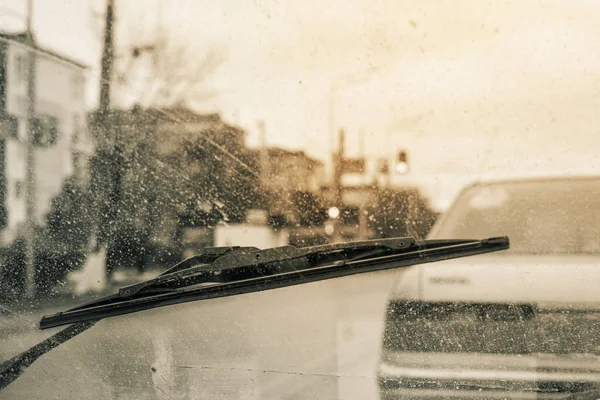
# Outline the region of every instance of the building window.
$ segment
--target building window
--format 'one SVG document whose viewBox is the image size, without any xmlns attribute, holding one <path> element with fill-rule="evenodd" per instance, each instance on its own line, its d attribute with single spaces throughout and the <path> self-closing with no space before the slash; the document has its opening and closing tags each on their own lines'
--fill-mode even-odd
<svg viewBox="0 0 600 400">
<path fill-rule="evenodd" d="M 73 99 L 77 100 L 82 98 L 83 96 L 83 80 L 80 74 L 75 74 L 72 79 L 72 93 Z"/>
<path fill-rule="evenodd" d="M 15 195 L 16 199 L 20 199 L 23 197 L 24 193 L 24 186 L 25 188 L 24 182 L 20 181 L 16 181 L 15 184 Z"/>
<path fill-rule="evenodd" d="M 51 116 L 43 115 L 35 119 L 33 136 L 33 141 L 35 146 L 40 147 L 46 147 L 54 145 L 57 141 L 58 137 L 58 118 Z"/>
<path fill-rule="evenodd" d="M 19 121 L 17 117 L 5 114 L 4 115 L 0 114 L 0 138 L 10 138 L 14 139 L 18 138 L 19 128 Z"/>
<path fill-rule="evenodd" d="M 19 82 L 23 82 L 27 81 L 27 63 L 26 54 L 20 54 L 16 56 L 16 73 L 17 79 Z"/>
<path fill-rule="evenodd" d="M 83 173 L 84 175 L 84 166 L 83 164 L 84 160 L 82 156 L 79 152 L 74 152 L 72 156 L 73 166 L 75 173 L 75 174 L 79 180 L 83 180 L 84 178 Z"/>
<path fill-rule="evenodd" d="M 76 145 L 79 141 L 80 131 L 80 121 L 79 114 L 78 116 L 77 114 L 73 116 L 73 124 L 72 143 Z"/>
</svg>

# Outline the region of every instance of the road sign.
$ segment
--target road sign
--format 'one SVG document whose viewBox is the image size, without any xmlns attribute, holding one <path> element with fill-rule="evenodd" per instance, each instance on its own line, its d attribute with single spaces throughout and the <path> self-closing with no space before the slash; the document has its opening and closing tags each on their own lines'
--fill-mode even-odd
<svg viewBox="0 0 600 400">
<path fill-rule="evenodd" d="M 352 159 L 347 158 L 342 160 L 342 173 L 356 173 L 361 174 L 365 172 L 366 163 L 364 158 L 360 158 Z"/>
</svg>

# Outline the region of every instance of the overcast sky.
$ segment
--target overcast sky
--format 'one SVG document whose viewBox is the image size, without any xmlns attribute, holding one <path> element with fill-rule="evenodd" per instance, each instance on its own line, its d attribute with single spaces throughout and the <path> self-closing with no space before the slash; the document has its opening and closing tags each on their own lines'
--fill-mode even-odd
<svg viewBox="0 0 600 400">
<path fill-rule="evenodd" d="M 328 128 L 329 93 L 332 82 L 348 81 L 335 98 L 335 122 L 348 130 L 348 152 L 356 155 L 361 147 L 359 131 L 365 132 L 364 149 L 371 158 L 390 157 L 399 146 L 409 148 L 414 175 L 458 172 L 478 173 L 493 168 L 548 168 L 556 165 L 577 168 L 598 165 L 600 106 L 600 4 L 596 1 L 457 0 L 441 1 L 379 0 L 305 0 L 292 2 L 277 0 L 117 0 L 118 46 L 148 43 L 158 23 L 201 55 L 209 48 L 220 48 L 227 60 L 207 83 L 220 95 L 200 106 L 248 129 L 250 144 L 257 144 L 257 120 L 265 120 L 269 144 L 305 149 L 311 154 L 325 160 L 331 147 Z M 40 42 L 89 64 L 89 103 L 91 108 L 97 97 L 97 81 L 104 0 L 35 0 L 34 25 Z M 18 27 L 18 19 L 6 15 L 24 13 L 23 0 L 0 0 L 0 27 Z M 353 76 L 371 66 L 375 72 Z"/>
</svg>

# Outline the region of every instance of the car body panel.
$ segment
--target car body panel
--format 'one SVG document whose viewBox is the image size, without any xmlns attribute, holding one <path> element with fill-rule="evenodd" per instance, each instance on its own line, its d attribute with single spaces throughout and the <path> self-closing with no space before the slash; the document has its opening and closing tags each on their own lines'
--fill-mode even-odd
<svg viewBox="0 0 600 400">
<path fill-rule="evenodd" d="M 236 296 L 179 304 L 106 319 L 41 357 L 16 380 L 0 393 L 0 399 L 33 399 L 50 398 L 73 399 L 159 399 L 163 398 L 200 399 L 221 399 L 372 398 L 377 396 L 376 372 L 381 330 L 386 301 L 398 273 L 393 270 L 335 279 Z"/>
<path fill-rule="evenodd" d="M 426 301 L 450 301 L 536 303 L 541 307 L 588 307 L 600 309 L 600 256 L 582 255 L 547 255 L 543 256 L 529 255 L 505 255 L 499 254 L 466 259 L 449 260 L 442 263 L 417 265 L 403 272 L 392 295 L 394 299 L 410 299 Z"/>
<path fill-rule="evenodd" d="M 393 289 L 390 301 L 438 304 L 531 304 L 539 314 L 538 319 L 546 318 L 556 310 L 561 310 L 559 316 L 567 316 L 571 312 L 597 326 L 596 354 L 494 354 L 468 351 L 455 353 L 395 351 L 383 348 L 379 370 L 379 379 L 383 398 L 547 398 L 555 398 L 576 384 L 578 389 L 590 390 L 599 387 L 600 379 L 600 280 L 600 256 L 564 256 L 498 255 L 481 256 L 473 259 L 453 260 L 442 263 L 416 266 L 404 271 Z M 451 326 L 447 320 L 423 325 L 422 336 L 430 336 L 432 340 L 458 340 L 468 344 L 469 331 Z M 502 348 L 502 340 L 540 340 L 535 337 L 520 336 L 516 327 L 511 329 L 508 321 L 504 329 L 481 331 L 490 335 L 486 340 L 496 344 L 495 348 Z M 552 387 L 558 393 L 534 393 L 539 385 Z M 543 340 L 552 340 L 552 332 L 544 334 Z M 483 393 L 480 388 L 491 387 L 494 391 Z M 395 335 L 402 334 L 403 330 L 391 331 Z M 587 340 L 577 337 L 572 342 Z M 555 330 L 557 336 L 563 334 Z"/>
</svg>

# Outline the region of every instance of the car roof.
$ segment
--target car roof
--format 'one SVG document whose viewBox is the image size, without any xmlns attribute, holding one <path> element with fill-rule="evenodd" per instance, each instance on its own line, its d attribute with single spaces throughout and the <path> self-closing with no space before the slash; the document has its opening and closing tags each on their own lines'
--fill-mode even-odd
<svg viewBox="0 0 600 400">
<path fill-rule="evenodd" d="M 488 173 L 480 175 L 476 178 L 470 186 L 479 184 L 496 183 L 525 182 L 560 181 L 571 180 L 600 179 L 600 168 L 592 168 L 588 169 L 579 170 L 557 171 L 547 170 L 515 171 Z"/>
</svg>

